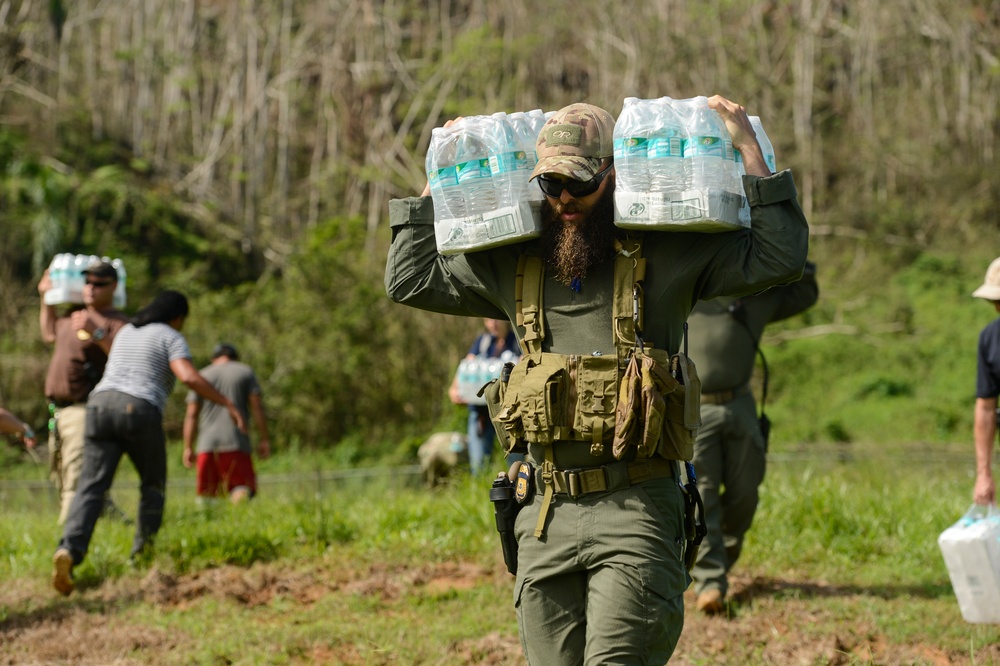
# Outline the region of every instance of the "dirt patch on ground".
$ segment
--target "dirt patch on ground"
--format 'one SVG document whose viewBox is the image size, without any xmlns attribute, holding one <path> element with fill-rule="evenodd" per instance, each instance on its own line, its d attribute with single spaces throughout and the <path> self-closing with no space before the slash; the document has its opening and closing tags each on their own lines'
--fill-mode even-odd
<svg viewBox="0 0 1000 666">
<path fill-rule="evenodd" d="M 670 665 L 689 666 L 708 664 L 774 664 L 780 666 L 844 666 L 858 664 L 885 666 L 948 666 L 961 664 L 971 666 L 1000 664 L 1000 644 L 978 650 L 973 658 L 968 650 L 947 652 L 933 642 L 936 627 L 927 627 L 926 636 L 915 638 L 908 643 L 892 642 L 874 627 L 859 621 L 844 622 L 832 617 L 817 600 L 834 597 L 861 602 L 864 598 L 879 597 L 879 590 L 844 587 L 819 583 L 799 583 L 779 579 L 730 577 L 731 588 L 727 612 L 721 616 L 707 617 L 695 611 L 693 591 L 686 592 L 686 615 L 685 628 Z"/>
<path fill-rule="evenodd" d="M 446 597 L 481 585 L 494 586 L 502 595 L 509 587 L 511 578 L 494 570 L 464 563 L 407 567 L 372 565 L 361 570 L 302 568 L 264 564 L 243 568 L 226 566 L 184 575 L 169 574 L 154 568 L 141 576 L 111 580 L 63 601 L 40 582 L 11 581 L 0 589 L 6 614 L 0 617 L 0 664 L 151 664 L 149 655 L 183 653 L 182 639 L 144 623 L 129 623 L 120 608 L 144 604 L 156 608 L 181 610 L 207 597 L 230 600 L 248 609 L 266 608 L 278 598 L 308 607 L 333 594 L 370 598 L 378 605 L 393 606 L 405 599 Z M 720 617 L 705 617 L 694 611 L 693 593 L 686 594 L 688 609 L 685 629 L 671 664 L 682 666 L 713 664 L 777 664 L 783 666 L 839 666 L 851 664 L 908 665 L 1000 664 L 1000 646 L 991 646 L 971 657 L 968 651 L 948 653 L 928 640 L 895 645 L 863 622 L 840 626 L 815 603 L 816 598 L 863 593 L 819 584 L 801 585 L 782 580 L 734 578 L 732 587 L 730 612 Z M 517 637 L 493 631 L 442 647 L 439 658 L 420 662 L 461 666 L 524 666 Z M 312 664 L 400 664 L 399 657 L 374 658 L 365 645 L 315 643 L 289 663 Z"/>
</svg>

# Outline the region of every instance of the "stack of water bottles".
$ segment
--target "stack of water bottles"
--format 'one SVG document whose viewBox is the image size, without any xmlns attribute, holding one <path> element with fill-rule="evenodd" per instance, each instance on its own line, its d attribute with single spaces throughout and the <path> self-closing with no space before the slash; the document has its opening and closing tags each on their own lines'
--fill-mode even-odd
<svg viewBox="0 0 1000 666">
<path fill-rule="evenodd" d="M 457 384 L 459 396 L 464 403 L 472 405 L 486 405 L 485 398 L 477 395 L 483 385 L 499 377 L 504 364 L 509 361 L 516 362 L 518 357 L 509 350 L 505 350 L 500 357 L 491 357 L 479 356 L 469 359 L 463 359 L 459 364 L 457 372 Z"/>
<path fill-rule="evenodd" d="M 117 270 L 117 284 L 113 297 L 113 307 L 120 309 L 126 305 L 126 281 L 127 275 L 123 261 L 118 258 L 113 259 L 91 255 L 60 253 L 54 256 L 48 268 L 51 287 L 45 294 L 44 302 L 49 305 L 72 304 L 83 304 L 83 292 L 85 281 L 84 270 L 93 262 L 103 261 L 111 264 Z"/>
<path fill-rule="evenodd" d="M 729 132 L 720 115 L 709 107 L 705 96 L 679 100 L 666 97 L 654 99 L 625 98 L 614 132 L 614 153 L 617 181 L 615 199 L 616 225 L 627 228 L 649 228 L 692 231 L 721 231 L 749 227 L 749 212 L 742 185 L 743 168 L 742 157 L 734 150 Z M 770 167 L 774 171 L 773 151 L 757 117 L 755 130 Z"/>
<path fill-rule="evenodd" d="M 507 244 L 538 236 L 540 230 L 539 209 L 543 196 L 537 184 L 527 180 L 537 161 L 535 142 L 546 118 L 540 108 L 530 111 L 465 117 L 448 127 L 433 129 L 425 165 L 435 212 L 435 232 L 438 250 L 442 254 L 454 254 Z"/>
<path fill-rule="evenodd" d="M 977 505 L 973 504 L 959 520 L 939 535 L 938 542 L 963 618 L 970 623 L 1000 623 L 1000 513 L 995 505 Z"/>
</svg>

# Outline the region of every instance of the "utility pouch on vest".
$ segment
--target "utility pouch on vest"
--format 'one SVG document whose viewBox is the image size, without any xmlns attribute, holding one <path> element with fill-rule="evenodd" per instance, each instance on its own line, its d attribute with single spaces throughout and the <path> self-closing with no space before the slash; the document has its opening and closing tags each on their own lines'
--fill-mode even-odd
<svg viewBox="0 0 1000 666">
<path fill-rule="evenodd" d="M 570 387 L 575 390 L 575 396 L 570 395 L 569 406 L 573 409 L 574 417 L 572 438 L 591 442 L 592 447 L 596 447 L 595 453 L 599 453 L 604 445 L 614 435 L 616 418 L 616 400 L 618 393 L 618 362 L 614 356 L 571 356 L 568 362 L 571 379 L 575 374 L 575 383 Z"/>
<path fill-rule="evenodd" d="M 690 461 L 693 457 L 693 449 L 697 431 L 701 424 L 700 417 L 700 401 L 701 387 L 695 364 L 686 355 L 679 353 L 670 358 L 670 376 L 679 383 L 677 388 L 664 396 L 665 404 L 665 418 L 663 424 L 663 438 L 658 450 L 661 456 L 668 459 Z"/>
<path fill-rule="evenodd" d="M 485 394 L 498 431 L 505 432 L 507 451 L 522 450 L 525 443 L 550 445 L 557 440 L 587 441 L 599 447 L 613 435 L 615 420 L 615 400 L 618 388 L 617 359 L 610 356 L 573 356 L 544 352 L 534 352 L 526 355 L 511 371 L 507 385 L 501 390 L 493 392 L 489 386 Z"/>
<path fill-rule="evenodd" d="M 521 360 L 511 371 L 509 379 L 499 403 L 495 421 L 496 428 L 505 432 L 509 441 L 543 444 L 551 444 L 557 437 L 556 431 L 566 430 L 565 408 L 568 380 L 563 355 L 536 352 L 523 356 Z"/>
<path fill-rule="evenodd" d="M 512 452 L 523 453 L 527 450 L 523 438 L 516 437 L 509 433 L 505 428 L 501 426 L 498 417 L 506 391 L 506 381 L 500 378 L 495 378 L 479 390 L 485 400 L 489 416 L 494 426 L 497 438 L 504 453 L 508 454 Z"/>
<path fill-rule="evenodd" d="M 631 448 L 635 446 L 637 458 L 651 457 L 657 450 L 663 434 L 667 408 L 665 397 L 681 388 L 680 382 L 672 377 L 664 365 L 642 350 L 635 350 L 627 365 L 621 381 L 616 412 L 616 421 L 613 454 L 619 460 L 625 458 Z"/>
</svg>

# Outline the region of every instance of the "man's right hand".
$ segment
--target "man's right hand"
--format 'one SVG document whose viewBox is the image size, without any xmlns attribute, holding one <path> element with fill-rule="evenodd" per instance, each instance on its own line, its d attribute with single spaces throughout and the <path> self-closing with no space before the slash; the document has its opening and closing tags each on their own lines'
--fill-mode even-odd
<svg viewBox="0 0 1000 666">
<path fill-rule="evenodd" d="M 744 107 L 719 95 L 714 95 L 708 99 L 708 106 L 718 113 L 725 123 L 731 137 L 733 148 L 741 153 L 747 175 L 765 176 L 770 175 L 770 171 L 766 163 L 754 130 Z"/>
<path fill-rule="evenodd" d="M 44 297 L 47 291 L 49 291 L 52 287 L 52 281 L 47 268 L 43 273 L 42 277 L 38 284 L 38 292 L 41 297 Z"/>
<path fill-rule="evenodd" d="M 994 480 L 991 473 L 977 473 L 974 489 L 974 503 L 978 505 L 987 505 L 994 504 L 996 500 Z"/>
</svg>

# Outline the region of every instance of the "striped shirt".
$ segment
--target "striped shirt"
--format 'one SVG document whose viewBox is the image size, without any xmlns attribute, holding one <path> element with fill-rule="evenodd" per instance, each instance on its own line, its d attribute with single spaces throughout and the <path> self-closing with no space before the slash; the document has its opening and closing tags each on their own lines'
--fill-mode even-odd
<svg viewBox="0 0 1000 666">
<path fill-rule="evenodd" d="M 186 340 L 181 333 L 167 324 L 151 323 L 139 328 L 129 324 L 119 331 L 112 346 L 103 378 L 94 390 L 94 394 L 103 391 L 118 391 L 148 401 L 163 412 L 169 395 L 177 381 L 169 365 L 171 361 L 184 358 L 192 359 Z"/>
</svg>

